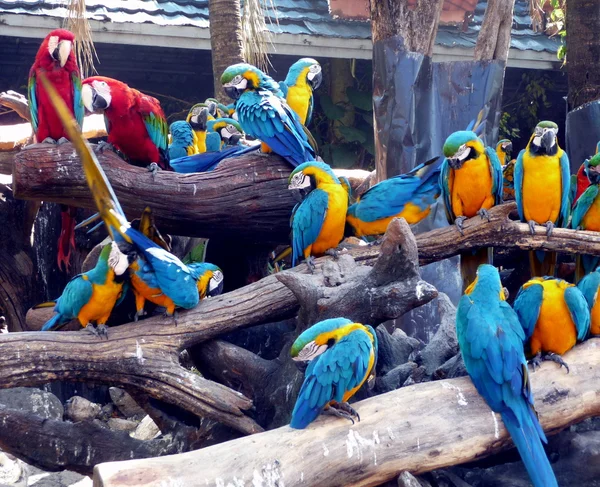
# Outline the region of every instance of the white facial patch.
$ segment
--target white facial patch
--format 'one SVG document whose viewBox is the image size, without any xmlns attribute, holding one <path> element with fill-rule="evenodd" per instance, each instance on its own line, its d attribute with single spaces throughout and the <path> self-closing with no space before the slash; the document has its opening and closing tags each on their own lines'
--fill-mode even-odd
<svg viewBox="0 0 600 487">
<path fill-rule="evenodd" d="M 82 95 L 82 100 L 86 109 L 90 112 L 94 112 L 93 105 L 93 88 L 89 84 L 85 84 L 82 86 L 82 90 L 81 97 Z"/>
<path fill-rule="evenodd" d="M 68 59 L 72 49 L 72 42 L 68 40 L 64 40 L 60 42 L 58 46 L 59 50 L 59 56 L 60 66 L 63 68 L 66 63 Z"/>
<path fill-rule="evenodd" d="M 215 271 L 212 276 L 209 282 L 209 292 L 211 292 L 218 287 L 223 280 L 223 273 L 220 271 Z"/>
<path fill-rule="evenodd" d="M 468 156 L 471 148 L 465 145 L 462 145 L 455 154 L 454 158 L 461 160 L 459 161 L 464 161 L 467 157 Z"/>
<path fill-rule="evenodd" d="M 313 340 L 307 344 L 302 349 L 297 356 L 292 358 L 295 361 L 310 361 L 323 353 L 328 349 L 328 345 L 317 345 Z"/>
<path fill-rule="evenodd" d="M 309 67 L 309 71 L 307 74 L 307 78 L 310 82 L 314 79 L 316 75 L 320 73 L 322 69 L 320 65 L 312 65 Z"/>
<path fill-rule="evenodd" d="M 48 45 L 48 51 L 51 57 L 52 57 L 55 50 L 58 46 L 59 41 L 59 37 L 57 36 L 52 36 L 49 38 Z"/>
<path fill-rule="evenodd" d="M 299 172 L 293 176 L 289 184 L 288 189 L 301 189 L 305 188 L 310 187 L 311 184 L 310 177 L 306 176 L 303 172 Z"/>
<path fill-rule="evenodd" d="M 129 263 L 127 255 L 123 254 L 118 247 L 117 243 L 113 241 L 111 244 L 111 249 L 108 261 L 109 266 L 114 270 L 115 274 L 120 276 L 126 271 L 129 266 Z"/>
<path fill-rule="evenodd" d="M 106 108 L 110 107 L 111 101 L 112 99 L 110 87 L 107 83 L 103 81 L 96 80 L 92 82 L 93 87 L 99 96 L 100 96 L 105 100 L 106 104 Z"/>
<path fill-rule="evenodd" d="M 540 146 L 541 144 L 541 136 L 534 136 L 533 140 L 533 144 L 537 146 Z"/>
</svg>

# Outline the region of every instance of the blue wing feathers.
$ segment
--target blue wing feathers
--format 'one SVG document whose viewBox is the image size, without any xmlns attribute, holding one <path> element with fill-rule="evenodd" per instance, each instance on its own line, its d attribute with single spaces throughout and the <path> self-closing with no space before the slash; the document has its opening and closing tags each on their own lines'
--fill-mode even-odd
<svg viewBox="0 0 600 487">
<path fill-rule="evenodd" d="M 524 175 L 523 170 L 523 158 L 526 150 L 522 150 L 519 154 L 515 163 L 514 170 L 514 182 L 515 198 L 519 215 L 521 221 L 525 222 L 525 218 L 524 214 L 522 194 L 523 180 Z"/>
<path fill-rule="evenodd" d="M 326 191 L 316 189 L 311 191 L 297 208 L 292 217 L 291 225 L 292 229 L 292 246 L 293 250 L 292 267 L 302 258 L 305 249 L 314 243 L 317 239 L 319 235 L 327 212 L 329 197 Z"/>
<path fill-rule="evenodd" d="M 514 309 L 523 328 L 525 334 L 525 338 L 528 339 L 532 336 L 540 311 L 543 300 L 543 286 L 540 284 L 534 284 L 526 288 L 522 288 L 519 292 L 514 303 Z"/>
<path fill-rule="evenodd" d="M 578 341 L 584 340 L 588 335 L 590 328 L 590 311 L 586 300 L 579 288 L 575 287 L 568 287 L 564 293 L 564 298 L 570 313 L 572 319 L 575 324 L 577 331 L 577 337 Z"/>
</svg>

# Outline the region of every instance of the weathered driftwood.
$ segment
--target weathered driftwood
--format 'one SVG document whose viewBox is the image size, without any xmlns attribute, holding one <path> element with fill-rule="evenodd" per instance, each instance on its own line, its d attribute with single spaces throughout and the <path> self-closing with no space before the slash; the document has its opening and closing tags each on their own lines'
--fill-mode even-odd
<svg viewBox="0 0 600 487">
<path fill-rule="evenodd" d="M 254 153 L 223 161 L 215 171 L 199 174 L 180 174 L 164 171 L 159 172 L 154 179 L 147 169 L 129 165 L 112 152 L 107 151 L 97 155 L 128 217 L 137 218 L 146 206 L 151 206 L 157 225 L 163 232 L 178 235 L 226 238 L 264 243 L 289 243 L 289 216 L 296 202 L 286 185 L 292 167 L 277 156 Z M 15 155 L 14 176 L 15 193 L 18 198 L 42 200 L 95 209 L 78 157 L 70 143 L 55 147 L 29 147 Z M 351 179 L 357 187 L 366 173 L 362 171 Z"/>
<path fill-rule="evenodd" d="M 406 470 L 416 474 L 481 458 L 507 447 L 512 444 L 499 416 L 493 414 L 466 377 L 419 384 L 407 387 L 353 404 L 362 420 L 354 425 L 341 418 L 321 417 L 305 430 L 295 430 L 285 427 L 192 452 L 159 458 L 102 464 L 94 469 L 94 487 L 118 487 L 133 485 L 146 487 L 164 485 L 170 481 L 191 487 L 205 485 L 228 485 L 299 486 L 303 485 L 352 486 L 377 486 Z M 541 423 L 546 432 L 554 433 L 586 418 L 600 414 L 600 339 L 591 339 L 564 356 L 571 368 L 569 375 L 554 364 L 546 363 L 530 376 Z M 315 467 L 326 464 L 326 468 Z"/>
</svg>

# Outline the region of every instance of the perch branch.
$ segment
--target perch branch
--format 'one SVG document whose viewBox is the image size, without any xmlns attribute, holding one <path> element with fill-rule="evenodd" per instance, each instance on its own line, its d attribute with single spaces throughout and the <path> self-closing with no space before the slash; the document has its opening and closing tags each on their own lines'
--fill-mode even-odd
<svg viewBox="0 0 600 487">
<path fill-rule="evenodd" d="M 94 470 L 94 487 L 114 487 L 133 484 L 144 487 L 164 485 L 170 479 L 176 478 L 184 485 L 192 487 L 208 484 L 249 485 L 259 476 L 267 486 L 269 479 L 283 479 L 286 486 L 314 485 L 341 486 L 376 486 L 393 479 L 404 470 L 417 474 L 478 459 L 513 445 L 499 415 L 493 414 L 474 388 L 468 377 L 419 384 L 403 388 L 353 404 L 362 419 L 354 425 L 340 418 L 322 417 L 305 430 L 293 430 L 286 426 L 278 429 L 187 453 L 167 457 L 100 464 Z M 598 351 L 600 339 L 591 339 L 564 356 L 571 368 L 569 375 L 548 362 L 530 376 L 541 423 L 546 432 L 554 433 L 586 418 L 600 414 L 600 355 Z M 201 474 L 187 467 L 202 464 Z"/>
<path fill-rule="evenodd" d="M 22 118 L 28 122 L 31 122 L 31 117 L 27 98 L 23 95 L 15 91 L 9 90 L 10 91 L 0 93 L 0 104 L 9 108 L 13 110 Z"/>
</svg>

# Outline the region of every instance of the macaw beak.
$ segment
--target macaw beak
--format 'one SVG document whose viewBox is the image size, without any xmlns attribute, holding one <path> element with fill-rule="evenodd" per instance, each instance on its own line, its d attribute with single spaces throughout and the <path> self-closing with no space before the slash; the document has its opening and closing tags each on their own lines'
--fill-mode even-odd
<svg viewBox="0 0 600 487">
<path fill-rule="evenodd" d="M 109 105 L 107 101 L 102 95 L 98 94 L 99 93 L 95 91 L 93 92 L 92 103 L 93 111 L 103 110 L 107 109 Z"/>
<path fill-rule="evenodd" d="M 541 138 L 541 144 L 544 148 L 546 153 L 548 153 L 552 152 L 552 149 L 556 142 L 556 135 L 554 131 L 555 130 L 550 129 L 546 131 L 545 131 Z"/>
<path fill-rule="evenodd" d="M 68 40 L 63 40 L 58 43 L 52 54 L 53 59 L 59 62 L 60 66 L 64 67 L 68 59 L 72 49 L 72 42 Z"/>
<path fill-rule="evenodd" d="M 505 153 L 509 154 L 511 153 L 513 148 L 512 146 L 512 142 L 508 142 L 503 145 L 503 147 L 502 147 Z"/>
<path fill-rule="evenodd" d="M 190 120 L 190 124 L 194 130 L 201 130 L 206 131 L 207 127 L 208 117 L 208 111 L 203 109 L 202 109 L 198 115 L 193 116 Z"/>
<path fill-rule="evenodd" d="M 299 370 L 300 372 L 304 374 L 308 366 L 309 362 L 307 361 L 298 360 L 294 357 L 291 359 L 295 362 L 294 363 Z"/>
<path fill-rule="evenodd" d="M 234 134 L 227 140 L 227 144 L 232 146 L 236 145 L 241 141 L 242 137 L 242 135 L 240 134 Z"/>
<path fill-rule="evenodd" d="M 454 158 L 448 158 L 448 163 L 451 168 L 456 170 L 461 168 L 464 164 L 464 160 L 462 160 L 456 157 L 452 157 Z"/>
<path fill-rule="evenodd" d="M 223 84 L 223 88 L 228 97 L 229 97 L 234 100 L 236 100 L 241 96 L 242 92 L 235 86 L 229 83 L 228 83 L 224 85 Z"/>
<path fill-rule="evenodd" d="M 599 184 L 600 182 L 600 166 L 590 166 L 588 165 L 585 170 L 586 174 L 587 177 L 591 184 Z"/>
<path fill-rule="evenodd" d="M 220 295 L 223 292 L 224 282 L 222 279 L 217 285 L 212 279 L 209 283 L 209 290 L 207 294 L 208 297 L 212 297 Z"/>
<path fill-rule="evenodd" d="M 323 78 L 322 71 L 317 72 L 319 73 L 309 73 L 307 77 L 308 81 L 308 82 L 313 90 L 314 90 L 318 89 L 321 83 Z"/>
</svg>

